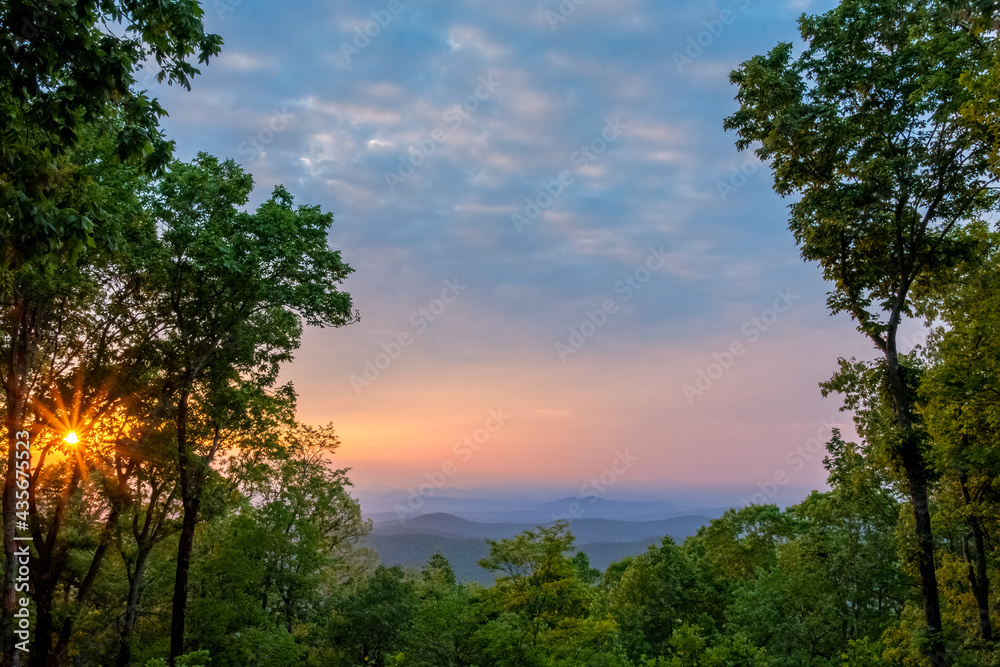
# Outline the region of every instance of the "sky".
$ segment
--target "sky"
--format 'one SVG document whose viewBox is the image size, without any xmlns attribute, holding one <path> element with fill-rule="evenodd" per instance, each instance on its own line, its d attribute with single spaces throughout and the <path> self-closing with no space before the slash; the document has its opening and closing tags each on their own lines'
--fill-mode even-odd
<svg viewBox="0 0 1000 667">
<path fill-rule="evenodd" d="M 355 271 L 342 287 L 351 293 L 362 320 L 345 328 L 309 329 L 281 380 L 295 383 L 300 421 L 335 424 L 342 442 L 337 458 L 360 489 L 553 488 L 618 496 L 716 488 L 759 500 L 804 494 L 824 484 L 821 449 L 833 427 L 851 429 L 837 397 L 823 398 L 817 385 L 834 373 L 838 356 L 873 358 L 874 352 L 847 316 L 829 317 L 819 269 L 802 261 L 787 226 L 787 203 L 772 192 L 769 171 L 750 153 L 738 154 L 722 120 L 736 109 L 729 71 L 783 41 L 796 41 L 798 16 L 828 10 L 834 2 L 738 0 L 671 2 L 651 0 L 396 0 L 272 3 L 255 0 L 204 1 L 206 26 L 226 43 L 188 91 L 149 84 L 170 114 L 162 123 L 182 160 L 202 151 L 238 160 L 255 178 L 254 206 L 281 183 L 302 203 L 335 213 L 329 242 Z"/>
</svg>

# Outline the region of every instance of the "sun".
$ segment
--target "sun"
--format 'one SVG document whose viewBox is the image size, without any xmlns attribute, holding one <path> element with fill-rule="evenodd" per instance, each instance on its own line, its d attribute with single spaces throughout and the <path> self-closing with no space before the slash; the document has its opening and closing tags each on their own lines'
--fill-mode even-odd
<svg viewBox="0 0 1000 667">
<path fill-rule="evenodd" d="M 79 443 L 79 439 L 76 433 L 71 431 L 65 436 L 64 441 L 71 445 Z"/>
</svg>

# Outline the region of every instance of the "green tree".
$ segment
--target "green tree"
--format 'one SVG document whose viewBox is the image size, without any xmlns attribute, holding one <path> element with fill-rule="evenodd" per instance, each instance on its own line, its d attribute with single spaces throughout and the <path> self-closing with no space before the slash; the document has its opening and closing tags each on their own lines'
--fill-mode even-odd
<svg viewBox="0 0 1000 667">
<path fill-rule="evenodd" d="M 143 595 L 147 587 L 147 570 L 154 549 L 180 529 L 176 518 L 179 490 L 176 468 L 172 460 L 154 454 L 150 456 L 135 457 L 129 464 L 130 479 L 123 485 L 129 492 L 122 495 L 123 510 L 122 521 L 128 528 L 119 530 L 115 537 L 115 545 L 123 566 L 123 573 L 128 585 L 124 614 L 119 626 L 117 667 L 129 667 L 132 662 L 133 638 L 143 605 Z M 145 440 L 140 451 L 148 454 L 164 450 Z"/>
<path fill-rule="evenodd" d="M 370 527 L 361 519 L 359 503 L 348 495 L 346 471 L 334 469 L 328 460 L 338 443 L 330 427 L 301 427 L 295 432 L 282 434 L 290 442 L 289 451 L 278 456 L 256 457 L 255 465 L 245 466 L 242 454 L 236 454 L 223 485 L 236 489 L 228 495 L 225 512 L 198 533 L 202 548 L 196 549 L 191 572 L 192 588 L 197 592 L 191 599 L 189 641 L 213 655 L 213 665 L 240 667 L 252 665 L 303 665 L 312 643 L 320 642 L 321 611 L 325 598 L 339 593 L 336 583 L 342 576 L 353 545 Z"/>
<path fill-rule="evenodd" d="M 764 650 L 751 644 L 743 636 L 729 637 L 719 636 L 712 640 L 706 637 L 700 627 L 682 623 L 670 640 L 671 659 L 667 660 L 661 658 L 654 663 L 646 663 L 653 667 L 769 667 L 770 663 Z"/>
<path fill-rule="evenodd" d="M 713 630 L 722 619 L 722 607 L 720 593 L 708 583 L 703 572 L 697 568 L 687 552 L 676 545 L 670 537 L 664 537 L 659 547 L 652 546 L 643 554 L 628 560 L 626 566 L 619 576 L 603 581 L 602 603 L 621 629 L 622 641 L 630 658 L 637 661 L 642 655 L 665 655 L 669 650 L 669 643 L 674 632 L 683 623 L 701 624 Z"/>
<path fill-rule="evenodd" d="M 469 667 L 483 664 L 484 655 L 475 635 L 478 628 L 483 591 L 478 585 L 459 584 L 447 559 L 439 553 L 434 553 L 422 569 L 416 587 L 418 600 L 412 617 L 413 621 L 405 641 L 405 664 L 417 667 Z"/>
<path fill-rule="evenodd" d="M 132 91 L 136 72 L 148 60 L 155 61 L 159 79 L 186 85 L 197 70 L 189 61 L 192 56 L 203 62 L 220 50 L 221 38 L 203 32 L 201 6 L 188 0 L 123 2 L 38 2 L 34 0 L 10 0 L 0 4 L 0 22 L 5 38 L 0 41 L 0 62 L 5 75 L 0 80 L 0 234 L 3 240 L 0 267 L 0 375 L 5 395 L 5 422 L 8 440 L 8 463 L 3 494 L 5 564 L 2 615 L 2 664 L 20 664 L 20 654 L 13 651 L 14 567 L 15 459 L 17 434 L 24 430 L 39 365 L 45 360 L 39 341 L 54 323 L 53 310 L 65 288 L 65 263 L 72 263 L 89 247 L 114 247 L 121 229 L 112 204 L 93 188 L 88 166 L 76 153 L 92 127 L 113 137 L 110 158 L 126 159 L 152 170 L 166 161 L 170 147 L 156 128 L 162 108 L 143 93 Z M 121 25 L 126 33 L 120 37 L 105 29 L 108 23 Z"/>
<path fill-rule="evenodd" d="M 304 325 L 339 326 L 355 320 L 350 296 L 337 288 L 351 270 L 326 243 L 333 215 L 322 213 L 318 206 L 293 208 L 293 197 L 281 187 L 254 213 L 240 211 L 252 188 L 252 179 L 236 163 L 201 154 L 192 164 L 175 163 L 158 184 L 156 198 L 150 203 L 162 229 L 162 250 L 154 262 L 150 278 L 158 288 L 151 306 L 166 326 L 158 356 L 162 365 L 161 401 L 171 405 L 183 514 L 178 550 L 171 632 L 171 656 L 183 654 L 188 575 L 200 501 L 200 491 L 209 463 L 225 449 L 236 445 L 222 437 L 225 428 L 233 433 L 264 411 L 292 405 L 291 388 L 268 392 L 275 384 L 280 364 L 291 359 Z"/>
<path fill-rule="evenodd" d="M 488 646 L 487 650 L 498 665 L 537 665 L 550 658 L 557 664 L 609 664 L 602 655 L 615 639 L 618 627 L 611 618 L 591 618 L 590 609 L 593 593 L 588 584 L 580 579 L 578 563 L 566 555 L 572 552 L 574 539 L 565 520 L 550 526 L 539 526 L 535 531 L 526 531 L 511 539 L 489 540 L 490 555 L 479 563 L 481 567 L 500 575 L 493 587 L 488 592 L 484 607 L 488 620 L 479 633 Z"/>
<path fill-rule="evenodd" d="M 989 531 L 998 519 L 997 507 L 1000 497 L 995 481 L 1000 474 L 1000 457 L 998 453 L 1000 414 L 997 399 L 1000 394 L 1000 338 L 997 315 L 1000 304 L 1000 249 L 996 236 L 980 231 L 979 237 L 987 248 L 983 262 L 956 272 L 951 283 L 936 300 L 940 325 L 929 337 L 926 353 L 928 368 L 921 378 L 919 393 L 921 399 L 920 412 L 934 441 L 933 460 L 943 479 L 939 499 L 946 511 L 947 523 L 957 531 L 968 582 L 975 602 L 978 631 L 983 642 L 991 642 L 994 636 L 991 615 L 989 570 L 993 567 Z"/>
<path fill-rule="evenodd" d="M 887 514 L 895 504 L 890 497 L 885 499 L 886 511 L 871 515 L 836 490 L 826 494 L 814 492 L 805 502 L 787 510 L 798 521 L 798 535 L 777 547 L 773 567 L 734 587 L 732 600 L 726 611 L 726 631 L 729 636 L 746 638 L 750 643 L 766 649 L 769 663 L 775 667 L 830 666 L 856 640 L 878 640 L 885 629 L 895 621 L 909 592 L 908 581 L 895 559 L 895 515 Z"/>
<path fill-rule="evenodd" d="M 994 141 L 991 156 L 993 171 L 1000 175 L 1000 84 L 1000 61 L 997 57 L 1000 47 L 997 37 L 997 20 L 1000 9 L 994 2 L 956 2 L 952 17 L 954 24 L 967 32 L 983 49 L 991 52 L 994 60 L 989 68 L 975 70 L 967 70 L 960 73 L 959 80 L 970 91 L 970 96 L 964 103 L 960 111 L 963 117 L 972 123 L 982 126 Z"/>
<path fill-rule="evenodd" d="M 108 160 L 108 142 L 88 130 L 72 156 L 89 178 L 88 194 L 107 203 L 105 211 L 120 233 L 114 250 L 103 245 L 88 252 L 74 264 L 57 267 L 43 279 L 58 290 L 35 304 L 47 303 L 32 342 L 34 361 L 28 373 L 31 400 L 26 404 L 22 427 L 31 433 L 32 449 L 37 456 L 32 465 L 32 482 L 21 494 L 26 495 L 35 550 L 30 561 L 36 623 L 30 664 L 49 665 L 63 660 L 76 620 L 85 609 L 111 542 L 135 462 L 124 449 L 113 446 L 129 430 L 124 420 L 125 404 L 135 399 L 135 391 L 147 381 L 149 368 L 141 350 L 154 334 L 143 316 L 141 289 L 126 266 L 141 253 L 141 239 L 148 239 L 153 228 L 142 214 L 137 193 L 144 185 L 144 179 L 134 168 Z M 64 535 L 80 493 L 99 492 L 88 498 L 103 510 L 89 559 L 75 586 L 55 620 L 56 590 L 63 584 L 71 556 L 77 562 L 83 554 L 70 551 Z M 37 495 L 40 485 L 62 485 L 53 504 L 43 503 Z M 52 456 L 67 456 L 78 464 L 59 472 L 46 470 Z M 62 440 L 69 429 L 80 433 L 81 443 L 72 447 Z"/>
<path fill-rule="evenodd" d="M 336 597 L 333 602 L 334 609 L 329 628 L 330 642 L 341 649 L 343 661 L 339 664 L 350 665 L 368 664 L 378 667 L 385 667 L 390 656 L 404 648 L 404 639 L 410 625 L 416 601 L 416 596 L 413 583 L 407 579 L 401 567 L 378 566 L 372 574 L 357 581 L 352 590 Z"/>
<path fill-rule="evenodd" d="M 577 573 L 577 577 L 583 582 L 587 584 L 594 584 L 599 580 L 602 574 L 599 569 L 590 567 L 590 561 L 588 555 L 584 552 L 580 551 L 573 556 L 572 560 Z"/>
<path fill-rule="evenodd" d="M 727 510 L 721 517 L 710 522 L 685 542 L 684 549 L 698 564 L 699 569 L 708 575 L 710 581 L 719 581 L 723 589 L 743 581 L 750 580 L 774 568 L 777 558 L 777 548 L 796 534 L 797 526 L 792 517 L 782 511 L 775 505 L 751 505 L 743 508 Z"/>
<path fill-rule="evenodd" d="M 921 591 L 932 656 L 946 665 L 928 494 L 928 468 L 925 448 L 913 425 L 914 399 L 898 349 L 898 329 L 904 318 L 915 313 L 912 291 L 933 285 L 947 268 L 969 254 L 959 235 L 962 225 L 993 209 L 996 202 L 995 177 L 989 170 L 994 141 L 982 127 L 959 114 L 973 95 L 955 73 L 987 69 L 990 55 L 971 34 L 954 23 L 948 3 L 899 0 L 845 0 L 835 9 L 819 16 L 804 16 L 799 22 L 806 49 L 794 59 L 791 44 L 781 44 L 765 56 L 754 57 L 731 74 L 741 109 L 726 119 L 725 128 L 737 131 L 740 150 L 757 145 L 757 156 L 772 163 L 775 190 L 783 196 L 800 195 L 790 207 L 789 226 L 807 261 L 817 261 L 835 287 L 827 301 L 832 313 L 848 312 L 885 358 L 887 385 L 895 419 L 894 463 L 904 474 L 915 523 Z"/>
<path fill-rule="evenodd" d="M 262 606 L 291 634 L 295 622 L 315 621 L 309 616 L 320 604 L 325 582 L 335 577 L 331 573 L 343 564 L 354 544 L 371 529 L 371 522 L 362 520 L 360 505 L 348 492 L 347 469 L 334 469 L 328 459 L 340 444 L 331 425 L 320 427 L 300 426 L 285 438 L 292 440 L 288 457 L 274 463 L 266 484 L 246 484 L 244 493 L 256 506 L 250 516 L 254 525 L 253 533 L 262 553 L 259 564 L 264 574 L 263 586 L 255 592 L 262 600 Z"/>
</svg>

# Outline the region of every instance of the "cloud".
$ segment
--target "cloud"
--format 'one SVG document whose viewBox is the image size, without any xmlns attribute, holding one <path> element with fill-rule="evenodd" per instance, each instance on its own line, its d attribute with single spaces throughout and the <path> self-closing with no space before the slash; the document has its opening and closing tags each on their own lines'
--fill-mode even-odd
<svg viewBox="0 0 1000 667">
<path fill-rule="evenodd" d="M 311 332 L 287 376 L 296 380 L 305 417 L 342 424 L 345 456 L 428 465 L 489 406 L 510 404 L 527 417 L 498 437 L 505 444 L 469 470 L 470 480 L 500 471 L 509 479 L 584 474 L 585 461 L 566 470 L 560 462 L 579 449 L 591 453 L 594 466 L 604 460 L 604 449 L 626 437 L 643 443 L 653 475 L 711 479 L 704 463 L 738 447 L 752 449 L 798 433 L 790 424 L 815 421 L 819 399 L 803 399 L 803 369 L 829 366 L 840 339 L 853 346 L 850 325 L 829 339 L 822 284 L 814 267 L 803 264 L 785 225 L 786 205 L 771 192 L 768 170 L 736 152 L 721 120 L 736 108 L 727 74 L 738 63 L 798 34 L 793 3 L 774 7 L 727 0 L 712 3 L 588 0 L 552 28 L 545 12 L 560 11 L 554 0 L 422 4 L 406 0 L 389 21 L 381 13 L 388 3 L 305 1 L 276 10 L 272 2 L 245 0 L 220 17 L 209 12 L 210 27 L 225 38 L 224 55 L 195 79 L 193 92 L 156 88 L 170 114 L 163 124 L 185 159 L 200 150 L 238 158 L 256 178 L 258 202 L 281 182 L 302 202 L 336 213 L 330 241 L 356 270 L 347 283 L 363 319 L 345 330 Z M 793 319 L 795 334 L 777 338 L 701 408 L 686 406 L 679 390 L 691 359 L 701 359 L 784 286 L 798 286 L 811 301 Z M 469 288 L 359 397 L 348 378 L 410 325 L 410 317 L 456 278 Z M 554 347 L 611 298 L 619 309 L 569 362 L 561 364 Z M 726 9 L 737 15 L 681 70 L 674 60 Z M 627 301 L 619 285 L 643 266 L 651 248 L 662 248 L 667 259 Z M 741 451 L 725 474 L 736 480 L 754 456 Z M 539 215 L 520 231 L 511 220 L 534 202 Z M 604 134 L 617 117 L 623 129 L 613 142 Z M 765 392 L 763 379 L 781 384 L 781 392 Z M 819 359 L 808 341 L 818 339 L 824 344 Z M 275 113 L 288 116 L 275 131 Z"/>
</svg>

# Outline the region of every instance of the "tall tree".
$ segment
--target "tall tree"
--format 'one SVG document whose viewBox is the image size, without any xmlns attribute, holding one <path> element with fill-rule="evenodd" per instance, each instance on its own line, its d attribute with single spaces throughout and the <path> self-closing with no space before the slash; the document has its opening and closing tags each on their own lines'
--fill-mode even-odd
<svg viewBox="0 0 1000 667">
<path fill-rule="evenodd" d="M 848 312 L 882 355 L 896 428 L 892 462 L 903 472 L 915 521 L 921 594 L 930 642 L 928 652 L 940 666 L 949 664 L 943 641 L 928 492 L 929 478 L 925 446 L 913 424 L 914 394 L 898 349 L 898 331 L 905 318 L 914 314 L 913 290 L 926 287 L 969 252 L 959 233 L 962 225 L 993 209 L 996 203 L 995 176 L 989 170 L 993 141 L 981 126 L 959 114 L 973 93 L 958 80 L 960 72 L 986 70 L 991 54 L 958 22 L 948 3 L 901 0 L 844 0 L 838 8 L 819 16 L 803 16 L 799 23 L 805 48 L 797 58 L 790 43 L 780 44 L 765 56 L 755 56 L 731 74 L 741 108 L 725 120 L 725 128 L 738 132 L 738 149 L 757 146 L 756 155 L 772 164 L 775 190 L 783 196 L 800 195 L 790 207 L 789 225 L 806 261 L 817 261 L 834 288 L 827 297 L 832 313 Z"/>
<path fill-rule="evenodd" d="M 48 514 L 32 511 L 31 521 L 35 552 L 31 564 L 36 618 L 35 641 L 31 655 L 31 665 L 58 664 L 67 647 L 73 624 L 91 589 L 111 541 L 123 500 L 137 461 L 133 451 L 115 445 L 130 431 L 138 431 L 135 419 L 129 419 L 130 405 L 138 403 L 152 368 L 145 356 L 158 324 L 144 315 L 142 287 L 131 267 L 156 238 L 150 219 L 141 214 L 137 193 L 146 182 L 137 169 L 111 161 L 108 139 L 95 139 L 93 129 L 88 127 L 86 143 L 74 151 L 74 158 L 91 180 L 91 189 L 111 204 L 104 211 L 118 221 L 119 232 L 115 250 L 102 246 L 87 253 L 73 267 L 61 267 L 56 273 L 63 285 L 49 309 L 53 326 L 36 339 L 39 360 L 31 393 L 33 399 L 28 409 L 37 456 L 27 494 L 30 507 L 37 508 L 36 489 L 41 479 L 56 480 L 45 469 L 51 453 L 61 448 L 78 464 L 63 482 L 61 499 Z M 80 490 L 91 483 L 101 488 L 101 504 L 108 503 L 103 526 L 87 574 L 76 593 L 76 608 L 64 614 L 59 628 L 53 625 L 53 597 L 67 562 L 65 535 L 67 502 Z M 70 448 L 62 439 L 68 430 L 79 432 L 82 444 Z"/>
<path fill-rule="evenodd" d="M 304 325 L 341 326 L 356 320 L 350 296 L 337 288 L 353 269 L 341 261 L 340 252 L 328 249 L 327 237 L 333 214 L 322 213 L 318 206 L 293 208 L 293 197 L 279 185 L 271 198 L 252 213 L 239 210 L 247 201 L 253 181 L 232 159 L 223 162 L 203 153 L 191 164 L 175 163 L 161 180 L 152 207 L 162 227 L 163 248 L 151 279 L 161 290 L 151 306 L 169 327 L 161 345 L 163 401 L 171 406 L 183 513 L 178 550 L 171 628 L 171 658 L 182 655 L 189 566 L 200 502 L 200 490 L 213 457 L 234 443 L 225 441 L 224 432 L 253 414 L 272 399 L 288 404 L 295 397 L 290 387 L 269 393 L 276 383 L 280 364 L 291 359 Z"/>
<path fill-rule="evenodd" d="M 964 533 L 961 538 L 962 554 L 968 565 L 968 582 L 977 605 L 979 633 L 983 640 L 992 642 L 994 634 L 991 617 L 989 569 L 992 553 L 988 546 L 988 528 L 994 519 L 996 502 L 1000 501 L 994 482 L 1000 474 L 1000 456 L 997 446 L 1000 441 L 1000 403 L 1000 367 L 996 364 L 1000 354 L 1000 239 L 978 227 L 970 230 L 987 248 L 983 262 L 956 271 L 952 281 L 937 299 L 940 325 L 928 339 L 927 356 L 930 365 L 920 382 L 920 411 L 935 442 L 933 461 L 947 481 L 951 505 L 957 507 Z"/>
<path fill-rule="evenodd" d="M 16 434 L 24 428 L 40 361 L 38 340 L 52 323 L 52 306 L 60 294 L 60 282 L 53 279 L 59 265 L 76 259 L 88 246 L 114 245 L 118 230 L 114 216 L 107 215 L 80 164 L 72 160 L 84 127 L 98 126 L 114 137 L 116 156 L 152 170 L 166 162 L 171 148 L 156 127 L 162 108 L 142 92 L 132 90 L 137 70 L 150 60 L 156 63 L 159 79 L 186 85 L 198 71 L 190 61 L 193 56 L 203 63 L 220 50 L 221 38 L 203 31 L 201 6 L 190 0 L 43 2 L 36 0 L 6 0 L 0 3 L 0 72 L 0 194 L 0 381 L 3 387 L 8 456 L 2 501 L 5 559 L 0 637 L 2 665 L 20 665 L 21 652 L 15 652 L 12 619 L 16 598 L 14 589 L 15 477 Z M 108 30 L 109 23 L 121 27 L 116 31 Z"/>
</svg>

